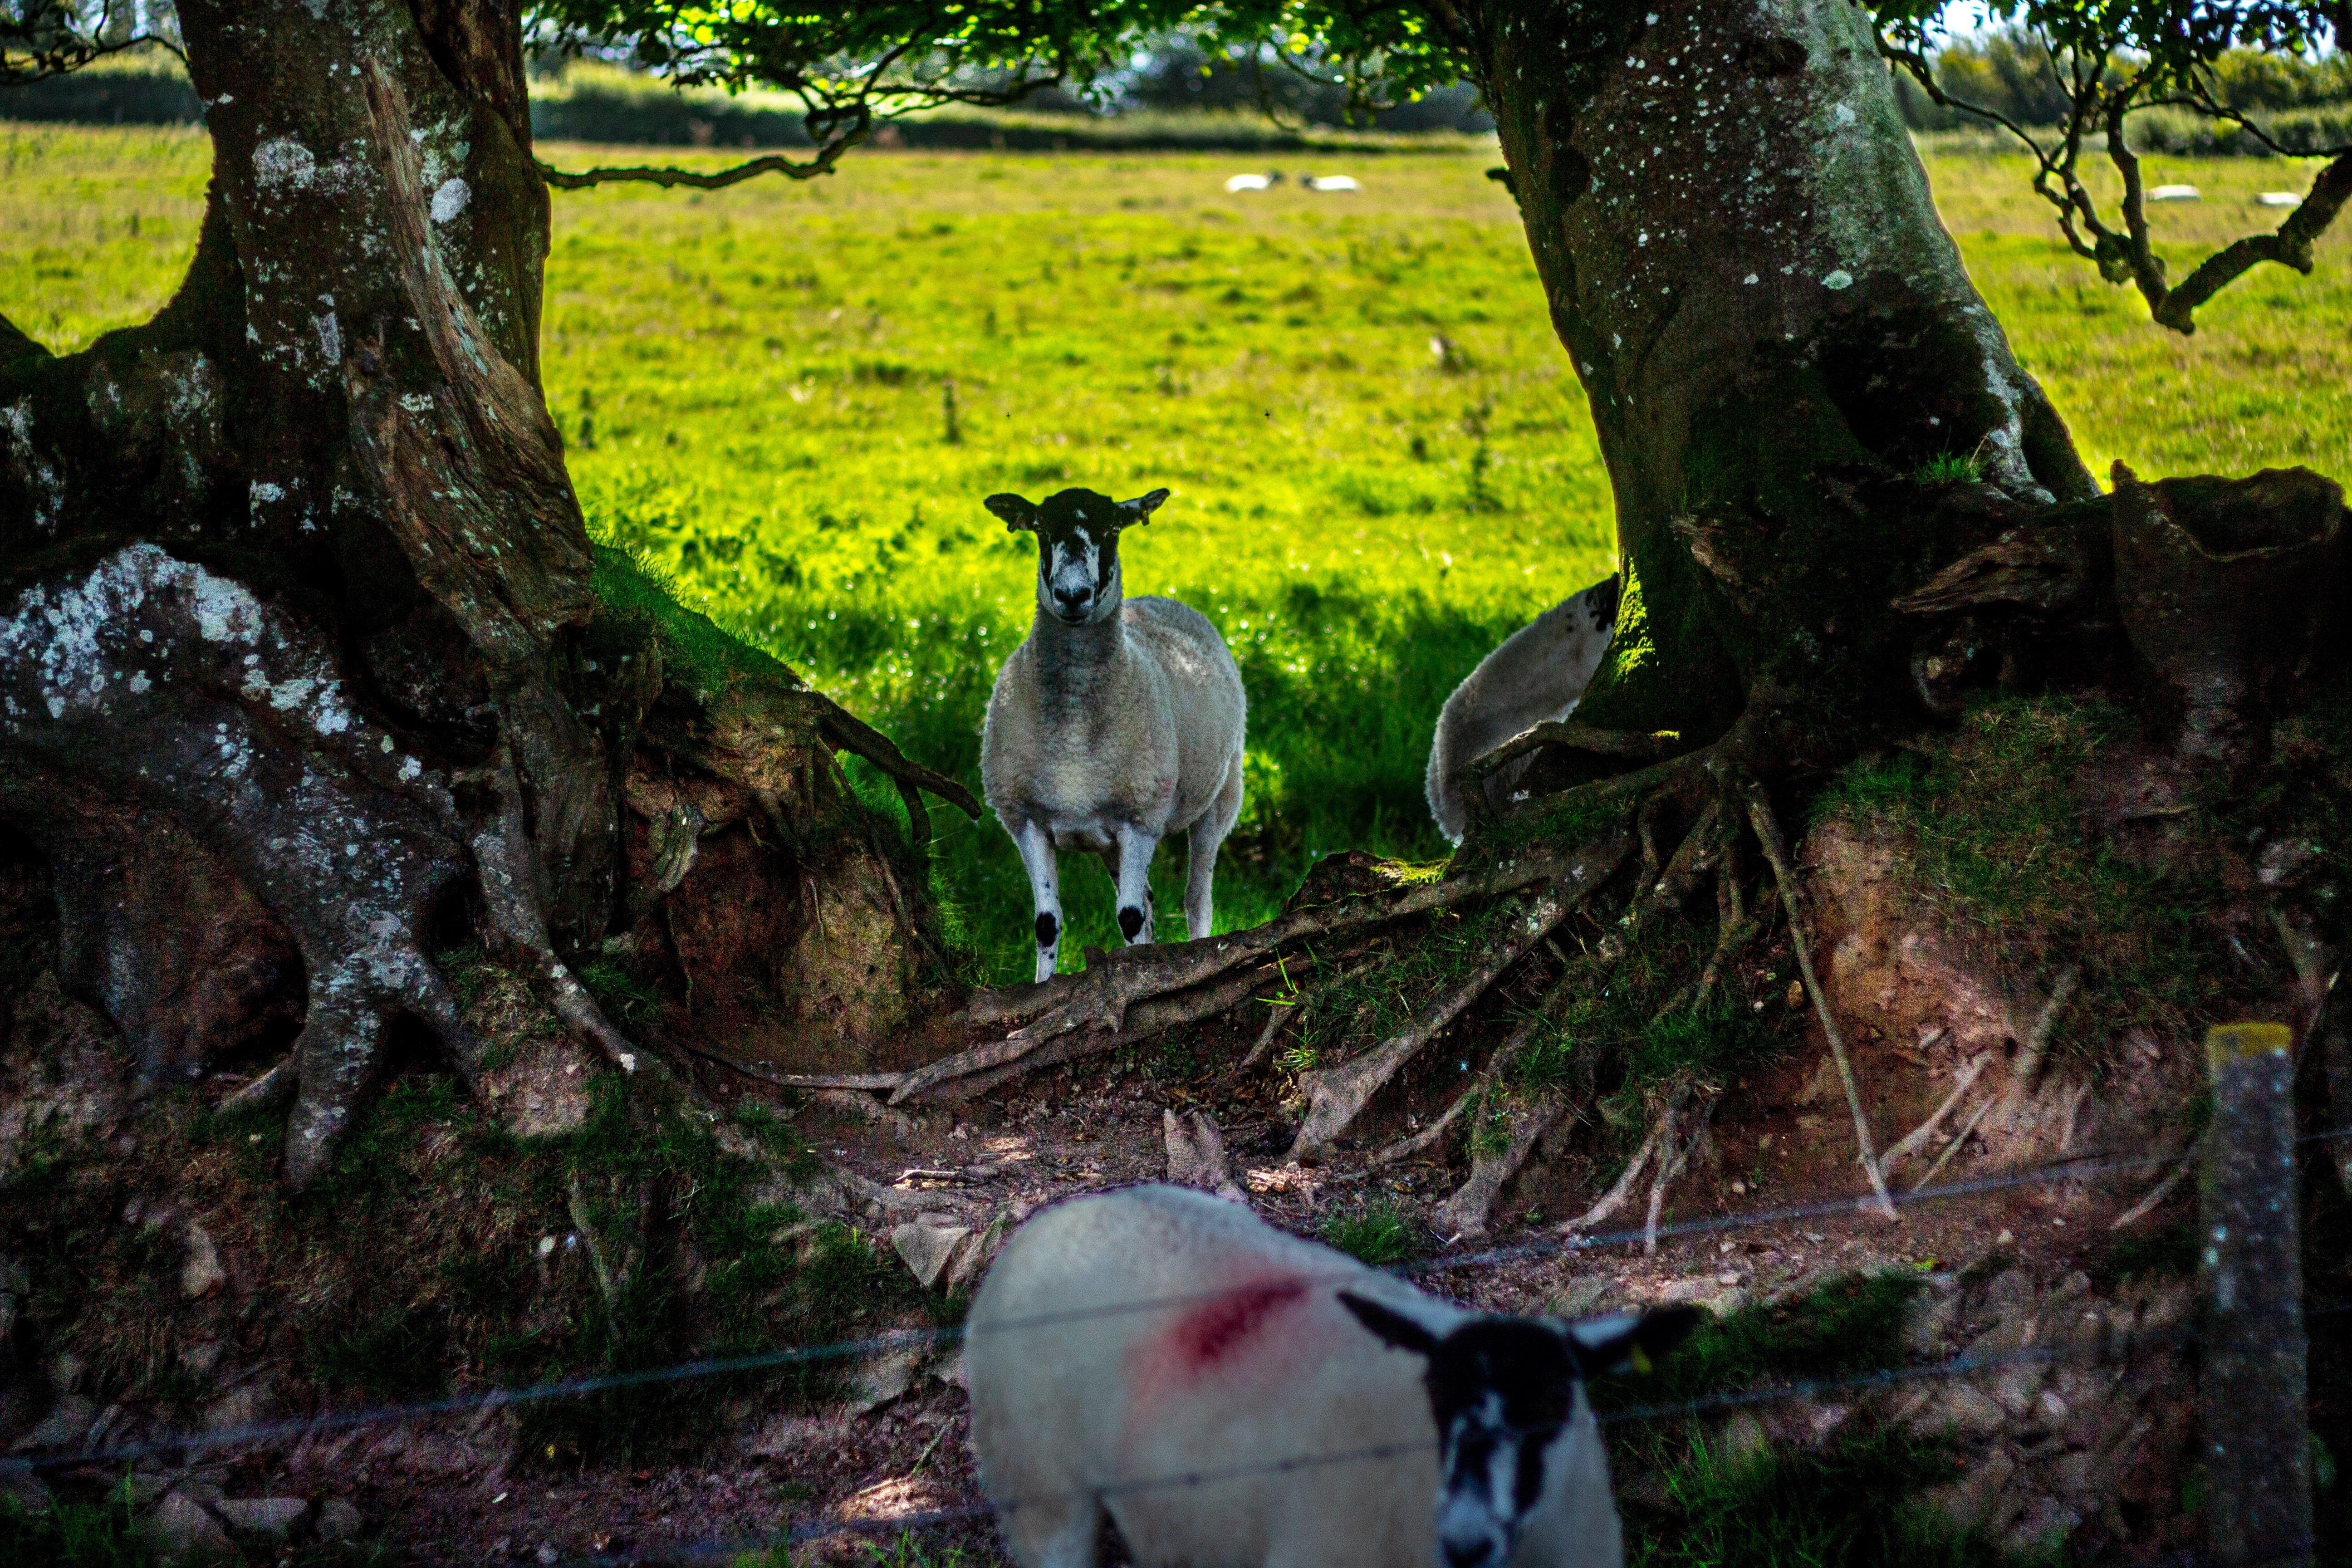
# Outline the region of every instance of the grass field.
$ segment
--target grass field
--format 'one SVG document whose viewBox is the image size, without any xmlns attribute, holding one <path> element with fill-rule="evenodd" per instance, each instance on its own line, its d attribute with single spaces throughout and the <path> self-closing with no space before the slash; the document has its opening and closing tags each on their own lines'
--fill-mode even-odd
<svg viewBox="0 0 2352 1568">
<path fill-rule="evenodd" d="M 1360 194 L 1225 195 L 1229 157 L 864 153 L 831 181 L 696 195 L 624 187 L 558 195 L 545 327 L 547 384 L 592 525 L 669 573 L 688 600 L 785 659 L 929 762 L 975 782 L 979 721 L 995 667 L 1028 626 L 1034 550 L 980 508 L 992 490 L 1173 489 L 1176 497 L 1122 546 L 1129 592 L 1176 594 L 1212 616 L 1234 647 L 1251 697 L 1250 803 L 1219 878 L 1221 927 L 1262 918 L 1316 854 L 1350 845 L 1422 856 L 1441 851 L 1420 799 L 1427 737 L 1444 693 L 1509 628 L 1609 570 L 1611 503 L 1582 395 L 1552 337 L 1515 209 L 1475 154 L 1368 156 L 1317 171 L 1356 174 Z M 2303 463 L 2341 473 L 2352 450 L 2352 243 L 2331 235 L 2311 279 L 2270 268 L 2223 294 L 2189 340 L 2151 327 L 2137 299 L 2065 254 L 2016 161 L 1952 142 L 1927 151 L 1938 198 L 1980 287 L 2065 415 L 2095 472 L 2120 458 L 2146 475 Z M 141 318 L 169 293 L 193 242 L 209 148 L 197 133 L 0 127 L 0 311 L 58 350 Z M 1027 900 L 1017 858 L 995 824 L 941 820 L 940 876 L 1003 977 L 1026 973 Z M 2176 276 L 2214 244 L 2278 216 L 2251 205 L 2256 190 L 2300 188 L 2309 173 L 2275 162 L 2148 160 L 2148 180 L 2199 184 L 2207 201 L 2157 213 Z M 1108 880 L 1075 861 L 1067 869 L 1068 960 L 1112 939 Z M 1164 932 L 1181 931 L 1174 863 L 1155 877 Z M 595 151 L 556 145 L 551 161 L 581 167 Z"/>
</svg>

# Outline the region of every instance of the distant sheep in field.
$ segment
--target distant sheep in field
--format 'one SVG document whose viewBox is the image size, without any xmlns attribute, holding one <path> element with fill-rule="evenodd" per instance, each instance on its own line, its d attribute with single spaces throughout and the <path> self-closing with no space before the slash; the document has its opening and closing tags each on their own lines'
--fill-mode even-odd
<svg viewBox="0 0 2352 1568">
<path fill-rule="evenodd" d="M 1622 1531 L 1584 1380 L 1677 1344 L 1698 1319 L 1689 1308 L 1577 1324 L 1478 1314 L 1437 1300 L 1338 1252 L 1271 1228 L 1241 1205 L 1189 1190 L 1153 1186 L 1081 1198 L 1051 1208 L 1015 1235 L 994 1265 L 968 1317 L 965 1363 L 981 1479 L 1021 1568 L 1096 1568 L 1102 1515 L 1109 1515 L 1138 1564 L 1303 1568 L 1620 1568 Z"/>
<path fill-rule="evenodd" d="M 982 763 L 985 796 L 1018 847 L 1033 886 L 1037 981 L 1055 973 L 1063 929 L 1056 852 L 1063 847 L 1094 850 L 1117 884 L 1118 926 L 1130 944 L 1154 940 L 1149 867 L 1160 839 L 1181 830 L 1190 833 L 1185 917 L 1192 940 L 1211 933 L 1214 862 L 1242 808 L 1246 700 L 1237 667 L 1215 626 L 1193 609 L 1165 596 L 1125 599 L 1117 544 L 1122 529 L 1142 524 L 1170 494 L 1164 488 L 1127 502 L 1073 488 L 1034 504 L 1015 494 L 993 495 L 984 504 L 1011 529 L 1037 534 L 1036 616 L 1030 635 L 1000 668 L 986 713 Z"/>
<path fill-rule="evenodd" d="M 1225 182 L 1224 188 L 1228 194 L 1262 191 L 1282 184 L 1283 176 L 1278 171 L 1269 171 L 1264 174 L 1244 174 L 1232 176 Z"/>
<path fill-rule="evenodd" d="M 1425 777 L 1426 796 L 1434 819 L 1449 842 L 1461 842 L 1467 816 L 1457 776 L 1462 766 L 1539 722 L 1562 721 L 1574 710 L 1606 652 L 1616 623 L 1621 581 L 1614 575 L 1562 601 L 1502 643 L 1480 663 L 1446 700 L 1438 720 Z M 1507 801 L 1533 758 L 1509 762 L 1486 780 L 1487 799 L 1497 806 Z"/>
</svg>

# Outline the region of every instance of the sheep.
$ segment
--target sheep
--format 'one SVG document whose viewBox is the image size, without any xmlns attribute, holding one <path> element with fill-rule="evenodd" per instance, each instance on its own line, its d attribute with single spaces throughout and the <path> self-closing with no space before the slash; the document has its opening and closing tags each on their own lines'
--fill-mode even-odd
<svg viewBox="0 0 2352 1568">
<path fill-rule="evenodd" d="M 1031 633 L 998 672 L 983 727 L 982 766 L 985 797 L 1017 847 L 1032 884 L 1038 982 L 1055 973 L 1063 930 L 1056 854 L 1063 847 L 1091 849 L 1099 856 L 1117 886 L 1118 927 L 1130 945 L 1155 938 L 1149 867 L 1160 839 L 1181 830 L 1190 834 L 1184 910 L 1191 939 L 1212 932 L 1214 861 L 1243 805 L 1246 698 L 1237 667 L 1217 629 L 1193 608 L 1166 597 L 1124 598 L 1118 545 L 1120 530 L 1142 524 L 1170 494 L 1164 488 L 1126 502 L 1084 489 L 1068 489 L 1034 504 L 1015 494 L 991 495 L 984 504 L 1012 530 L 1038 535 L 1037 611 Z"/>
<path fill-rule="evenodd" d="M 1265 174 L 1242 174 L 1232 176 L 1225 182 L 1224 188 L 1228 194 L 1263 191 L 1281 184 L 1284 178 L 1280 172 L 1269 170 Z"/>
<path fill-rule="evenodd" d="M 1013 1237 L 990 1271 L 968 1318 L 964 1361 L 980 1478 L 1021 1568 L 1096 1568 L 1101 1516 L 1107 1513 L 1139 1564 L 1284 1568 L 1619 1568 L 1623 1549 L 1603 1450 L 1582 1380 L 1672 1348 L 1698 1320 L 1687 1307 L 1577 1324 L 1478 1314 L 1428 1296 L 1345 1255 L 1271 1228 L 1242 1205 L 1175 1186 L 1142 1186 L 1067 1201 L 1038 1215 Z"/>
<path fill-rule="evenodd" d="M 1610 645 L 1619 606 L 1620 579 L 1614 575 L 1562 601 L 1502 643 L 1465 679 L 1444 703 L 1436 725 L 1425 778 L 1426 795 L 1433 818 L 1449 842 L 1460 844 L 1467 816 L 1457 775 L 1464 765 L 1537 723 L 1565 719 L 1575 708 Z M 1523 759 L 1505 765 L 1486 779 L 1487 800 L 1498 805 L 1506 801 L 1532 760 Z"/>
</svg>

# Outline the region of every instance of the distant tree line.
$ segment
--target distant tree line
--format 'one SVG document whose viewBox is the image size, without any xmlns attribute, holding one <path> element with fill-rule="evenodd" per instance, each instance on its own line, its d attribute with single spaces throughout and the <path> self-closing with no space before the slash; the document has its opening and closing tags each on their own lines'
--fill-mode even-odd
<svg viewBox="0 0 2352 1568">
<path fill-rule="evenodd" d="M 1133 113 L 1256 115 L 1301 127 L 1333 128 L 1354 124 L 1382 131 L 1485 132 L 1494 126 L 1468 83 L 1456 83 L 1365 117 L 1351 117 L 1348 84 L 1296 61 L 1207 52 L 1189 35 L 1168 37 L 1087 99 L 1051 87 L 1021 100 L 1024 112 L 1068 119 L 1074 144 L 1128 144 L 1108 122 Z M 625 80 L 599 77 L 534 94 L 534 130 L 546 138 L 620 143 L 798 146 L 808 141 L 794 112 L 726 99 L 716 91 L 686 95 L 652 78 Z M 2254 50 L 2232 50 L 2213 68 L 2220 99 L 2227 107 L 2260 118 L 2283 145 L 2316 149 L 2352 140 L 2352 56 L 2339 49 L 2313 59 Z M 0 101 L 0 118 L 93 123 L 194 123 L 202 109 L 177 59 L 161 49 L 117 57 L 73 75 L 11 89 Z M 1937 55 L 1937 75 L 1949 94 L 2032 128 L 2059 124 L 2070 102 L 2047 53 L 2019 32 L 2001 31 L 1950 42 Z M 2249 138 L 2227 124 L 2156 110 L 2136 116 L 2137 142 L 2154 151 L 2185 153 L 2257 152 Z M 1051 130 L 944 125 L 930 130 L 915 121 L 896 128 L 898 138 L 919 144 L 1049 146 L 1057 139 Z M 1905 120 L 1916 131 L 1950 131 L 1982 123 L 1961 111 L 1937 106 L 1910 77 L 1897 71 L 1895 83 Z M 1242 138 L 1253 145 L 1279 146 L 1261 134 Z M 1205 132 L 1185 143 L 1223 144 Z"/>
<path fill-rule="evenodd" d="M 2229 109 L 2257 118 L 2286 147 L 2316 151 L 2352 139 L 2352 58 L 2340 48 L 2313 58 L 2251 49 L 2231 49 L 2211 68 L 2217 99 Z M 1948 95 L 2029 127 L 2058 126 L 2066 116 L 2071 103 L 2049 53 L 2021 31 L 2003 30 L 1948 42 L 1935 57 L 1936 78 Z M 2135 143 L 2152 151 L 2180 153 L 2252 153 L 2259 150 L 2245 134 L 2229 124 L 2158 110 L 2141 112 L 2134 118 Z M 1908 74 L 1896 72 L 1895 86 L 1904 118 L 1916 131 L 1947 131 L 1980 126 L 1985 122 L 1958 110 L 1937 106 Z"/>
</svg>

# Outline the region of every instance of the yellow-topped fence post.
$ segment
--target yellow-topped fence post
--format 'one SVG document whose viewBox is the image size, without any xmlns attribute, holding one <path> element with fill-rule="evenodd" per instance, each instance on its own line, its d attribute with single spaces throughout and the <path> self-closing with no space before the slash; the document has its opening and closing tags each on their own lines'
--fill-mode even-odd
<svg viewBox="0 0 2352 1568">
<path fill-rule="evenodd" d="M 2201 1416 L 2208 1485 L 2207 1531 L 2214 1568 L 2291 1567 L 2312 1563 L 2314 1522 L 2308 1440 L 2306 1342 L 2302 1306 L 2292 1030 L 2283 1024 L 2246 1023 L 2214 1027 L 2206 1037 L 2213 1109 L 2201 1188 L 2203 1322 Z"/>
</svg>

